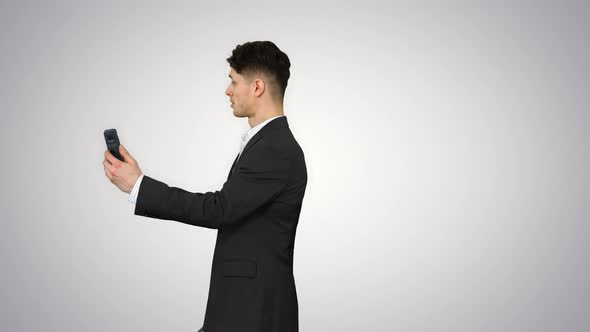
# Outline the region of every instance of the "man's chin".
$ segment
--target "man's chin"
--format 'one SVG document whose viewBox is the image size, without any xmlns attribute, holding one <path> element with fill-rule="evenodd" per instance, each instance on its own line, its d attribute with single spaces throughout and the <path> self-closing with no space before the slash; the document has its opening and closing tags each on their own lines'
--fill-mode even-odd
<svg viewBox="0 0 590 332">
<path fill-rule="evenodd" d="M 247 115 L 239 112 L 234 109 L 233 111 L 233 115 L 236 117 L 240 118 L 247 117 Z"/>
</svg>

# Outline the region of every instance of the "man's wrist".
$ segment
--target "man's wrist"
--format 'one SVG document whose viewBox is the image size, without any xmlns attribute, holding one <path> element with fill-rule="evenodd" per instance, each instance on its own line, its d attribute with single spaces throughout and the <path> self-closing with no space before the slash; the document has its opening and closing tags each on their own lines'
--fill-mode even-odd
<svg viewBox="0 0 590 332">
<path fill-rule="evenodd" d="M 132 190 L 129 195 L 128 200 L 130 202 L 134 204 L 136 203 L 137 198 L 141 182 L 144 176 L 144 174 L 141 174 L 137 180 Z"/>
</svg>

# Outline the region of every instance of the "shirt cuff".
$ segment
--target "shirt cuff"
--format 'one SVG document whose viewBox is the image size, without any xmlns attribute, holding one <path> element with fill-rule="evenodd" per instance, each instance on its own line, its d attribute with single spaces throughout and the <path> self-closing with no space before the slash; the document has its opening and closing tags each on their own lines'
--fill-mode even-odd
<svg viewBox="0 0 590 332">
<path fill-rule="evenodd" d="M 131 203 L 136 204 L 136 202 L 140 186 L 142 180 L 144 176 L 142 173 L 136 182 L 129 196 L 128 201 Z"/>
</svg>

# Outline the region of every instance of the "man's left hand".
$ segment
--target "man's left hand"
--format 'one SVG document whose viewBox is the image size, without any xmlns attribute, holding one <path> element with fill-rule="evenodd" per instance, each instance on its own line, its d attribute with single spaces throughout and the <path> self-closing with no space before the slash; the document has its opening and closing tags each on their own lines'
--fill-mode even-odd
<svg viewBox="0 0 590 332">
<path fill-rule="evenodd" d="M 103 163 L 105 174 L 110 181 L 123 192 L 127 193 L 131 192 L 137 180 L 141 175 L 142 173 L 136 161 L 127 151 L 122 145 L 119 145 L 119 151 L 125 161 L 121 161 L 114 156 L 108 149 L 105 152 L 105 158 Z"/>
</svg>

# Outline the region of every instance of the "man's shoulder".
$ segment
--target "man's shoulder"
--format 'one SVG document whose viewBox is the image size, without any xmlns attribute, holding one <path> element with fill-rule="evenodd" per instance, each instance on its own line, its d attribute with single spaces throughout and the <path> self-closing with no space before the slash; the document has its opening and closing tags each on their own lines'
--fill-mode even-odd
<svg viewBox="0 0 590 332">
<path fill-rule="evenodd" d="M 260 140 L 259 145 L 266 148 L 265 150 L 276 150 L 287 150 L 300 148 L 296 140 L 291 131 L 288 127 L 282 127 L 280 128 L 274 128 L 270 131 L 266 133 Z"/>
</svg>

